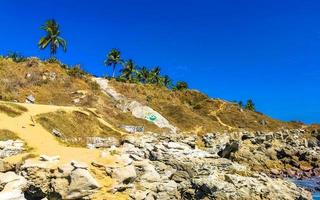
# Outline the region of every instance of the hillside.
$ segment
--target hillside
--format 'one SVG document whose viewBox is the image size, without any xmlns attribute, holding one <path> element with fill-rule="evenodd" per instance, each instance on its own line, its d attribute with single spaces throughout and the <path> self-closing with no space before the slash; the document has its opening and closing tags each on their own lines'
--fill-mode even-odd
<svg viewBox="0 0 320 200">
<path fill-rule="evenodd" d="M 288 182 L 282 178 L 305 178 L 320 175 L 320 134 L 318 125 L 307 126 L 301 123 L 279 121 L 260 113 L 241 108 L 237 104 L 219 99 L 214 99 L 196 90 L 171 90 L 151 84 L 128 83 L 94 77 L 77 68 L 71 68 L 57 62 L 51 63 L 32 58 L 18 63 L 9 58 L 0 58 L 0 182 L 5 189 L 0 190 L 0 199 L 14 195 L 22 199 L 135 199 L 233 199 L 282 199 L 311 199 L 310 193 Z M 18 180 L 14 186 L 5 181 L 7 176 Z M 132 128 L 138 128 L 131 132 Z"/>
<path fill-rule="evenodd" d="M 178 91 L 172 91 L 165 88 L 149 84 L 133 84 L 111 81 L 110 85 L 118 92 L 124 95 L 129 99 L 136 100 L 143 104 L 151 107 L 159 112 L 183 132 L 197 133 L 201 134 L 214 131 L 237 130 L 271 131 L 301 127 L 300 123 L 290 123 L 278 121 L 271 118 L 260 113 L 241 109 L 237 104 L 217 99 L 210 98 L 206 95 L 194 90 Z M 23 62 L 17 63 L 9 59 L 0 59 L 0 100 L 9 101 L 25 102 L 26 97 L 31 94 L 35 97 L 36 103 L 69 106 L 73 105 L 91 108 L 96 108 L 98 113 L 112 120 L 120 119 L 124 123 L 127 121 L 136 125 L 140 124 L 150 128 L 150 130 L 157 128 L 150 124 L 143 122 L 145 120 L 138 120 L 114 109 L 115 103 L 113 99 L 105 95 L 99 90 L 99 86 L 94 82 L 89 74 L 82 74 L 83 72 L 79 70 L 70 70 L 62 68 L 60 64 L 43 62 L 35 58 Z M 119 122 L 112 122 L 119 125 Z"/>
</svg>

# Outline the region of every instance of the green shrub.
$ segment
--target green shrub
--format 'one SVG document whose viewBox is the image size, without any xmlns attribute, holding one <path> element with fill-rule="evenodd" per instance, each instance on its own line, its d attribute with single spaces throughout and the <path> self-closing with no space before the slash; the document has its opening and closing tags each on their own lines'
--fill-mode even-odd
<svg viewBox="0 0 320 200">
<path fill-rule="evenodd" d="M 255 111 L 255 106 L 254 102 L 250 99 L 249 99 L 246 104 L 245 107 L 245 109 L 253 111 Z"/>
<path fill-rule="evenodd" d="M 10 58 L 15 62 L 20 63 L 18 62 L 23 62 L 27 60 L 27 57 L 26 57 L 21 54 L 17 52 L 10 52 L 6 57 L 6 58 Z"/>
<path fill-rule="evenodd" d="M 183 90 L 188 89 L 188 83 L 183 81 L 179 81 L 175 84 L 177 85 L 173 88 L 176 90 Z"/>
<path fill-rule="evenodd" d="M 62 65 L 60 61 L 55 57 L 51 57 L 47 59 L 46 62 L 49 63 L 55 63 L 61 65 Z"/>
<path fill-rule="evenodd" d="M 77 66 L 72 67 L 67 70 L 68 75 L 74 77 L 78 78 L 82 78 L 86 75 L 88 74 L 83 70 L 80 68 L 80 65 L 75 65 Z"/>
</svg>

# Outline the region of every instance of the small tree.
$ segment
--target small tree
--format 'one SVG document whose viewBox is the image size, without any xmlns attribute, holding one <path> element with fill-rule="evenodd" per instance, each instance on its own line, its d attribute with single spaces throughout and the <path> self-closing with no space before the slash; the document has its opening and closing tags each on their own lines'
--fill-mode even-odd
<svg viewBox="0 0 320 200">
<path fill-rule="evenodd" d="M 241 101 L 239 101 L 238 104 L 240 108 L 243 108 L 244 106 L 243 102 Z"/>
<path fill-rule="evenodd" d="M 253 111 L 255 111 L 255 106 L 254 102 L 250 99 L 249 99 L 246 104 L 245 107 L 245 109 Z"/>
<path fill-rule="evenodd" d="M 176 90 L 183 90 L 188 89 L 188 85 L 187 82 L 181 81 L 179 81 L 175 84 L 177 85 L 173 88 Z"/>
</svg>

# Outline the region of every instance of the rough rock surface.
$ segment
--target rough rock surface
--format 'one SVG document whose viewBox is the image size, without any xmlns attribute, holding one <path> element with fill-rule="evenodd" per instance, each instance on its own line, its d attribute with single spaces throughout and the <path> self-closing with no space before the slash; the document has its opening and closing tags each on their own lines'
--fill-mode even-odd
<svg viewBox="0 0 320 200">
<path fill-rule="evenodd" d="M 170 124 L 168 120 L 164 118 L 161 114 L 151 108 L 140 103 L 136 101 L 127 99 L 126 97 L 116 92 L 113 88 L 109 86 L 108 81 L 107 79 L 99 78 L 95 78 L 94 80 L 98 83 L 100 87 L 106 94 L 110 96 L 118 102 L 118 108 L 119 108 L 125 112 L 131 112 L 133 116 L 138 117 L 136 118 L 147 119 L 149 115 L 155 117 L 152 121 L 154 124 L 161 128 L 166 128 L 170 129 L 173 133 L 176 133 L 177 129 L 177 128 Z"/>
<path fill-rule="evenodd" d="M 235 139 L 218 138 L 224 136 L 211 136 L 222 142 L 217 145 L 212 144 L 208 145 L 211 151 L 196 149 L 195 138 L 191 136 L 173 135 L 161 135 L 149 133 L 144 135 L 129 136 L 124 139 L 122 147 L 117 148 L 120 158 L 125 158 L 122 165 L 117 167 L 105 165 L 104 168 L 107 174 L 118 181 L 110 188 L 110 192 L 118 192 L 126 190 L 130 191 L 130 199 L 138 200 L 147 199 L 289 199 L 311 199 L 311 194 L 289 182 L 279 179 L 271 178 L 265 174 L 251 171 L 249 167 L 219 156 L 224 151 L 231 159 L 240 148 L 240 142 L 236 143 L 236 149 L 227 146 L 234 146 Z M 128 156 L 132 160 L 128 163 Z M 208 137 L 206 137 L 208 143 L 210 143 Z"/>
<path fill-rule="evenodd" d="M 88 198 L 92 194 L 100 187 L 96 180 L 92 177 L 88 170 L 88 166 L 85 164 L 72 161 L 68 164 L 60 167 L 53 166 L 54 161 L 40 161 L 36 162 L 32 161 L 29 161 L 22 165 L 20 171 L 21 175 L 27 179 L 29 183 L 29 185 L 24 194 L 27 199 L 41 199 L 45 198 L 68 199 L 77 199 Z"/>
<path fill-rule="evenodd" d="M 21 153 L 24 149 L 24 142 L 20 140 L 7 140 L 5 141 L 0 141 L 0 158 L 3 158 L 15 155 Z"/>
</svg>

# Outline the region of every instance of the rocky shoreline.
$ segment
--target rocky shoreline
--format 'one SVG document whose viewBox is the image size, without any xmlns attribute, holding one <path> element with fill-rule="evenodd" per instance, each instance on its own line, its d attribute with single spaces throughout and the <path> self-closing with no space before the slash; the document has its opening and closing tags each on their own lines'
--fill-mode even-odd
<svg viewBox="0 0 320 200">
<path fill-rule="evenodd" d="M 106 166 L 95 164 L 105 170 L 107 174 L 118 181 L 109 192 L 117 192 L 126 190 L 130 190 L 130 199 L 138 199 L 231 199 L 311 199 L 311 194 L 303 189 L 296 187 L 293 183 L 277 178 L 271 178 L 264 173 L 252 171 L 249 167 L 223 157 L 229 158 L 239 151 L 241 144 L 234 140 L 221 139 L 214 138 L 210 143 L 207 136 L 204 136 L 206 142 L 211 144 L 210 147 L 203 148 L 206 150 L 196 148 L 196 137 L 192 136 L 176 135 L 161 135 L 149 133 L 148 134 L 129 136 L 124 139 L 120 147 L 115 147 L 109 150 L 117 153 L 123 160 L 124 166 L 118 167 Z"/>
<path fill-rule="evenodd" d="M 91 199 L 93 194 L 101 187 L 91 174 L 89 168 L 94 168 L 101 171 L 105 176 L 115 180 L 111 187 L 106 190 L 111 193 L 126 193 L 131 200 L 202 199 L 304 199 L 313 199 L 310 192 L 297 186 L 292 182 L 285 180 L 286 177 L 303 178 L 319 175 L 319 150 L 316 133 L 306 133 L 303 129 L 299 130 L 268 133 L 257 132 L 211 133 L 201 136 L 196 136 L 192 134 L 158 134 L 154 133 L 132 134 L 127 135 L 120 141 L 115 142 L 115 146 L 100 148 L 102 157 L 110 157 L 119 161 L 117 165 L 100 163 L 93 160 L 90 166 L 73 160 L 62 166 L 56 166 L 55 163 L 60 157 L 41 156 L 38 160 L 27 160 L 22 163 L 12 165 L 1 160 L 0 167 L 0 182 L 1 188 L 0 199 Z M 16 154 L 21 152 L 18 148 L 23 148 L 21 141 L 15 142 L 10 141 L 5 144 L 13 144 Z M 1 146 L 1 154 L 10 156 L 13 148 Z"/>
</svg>

